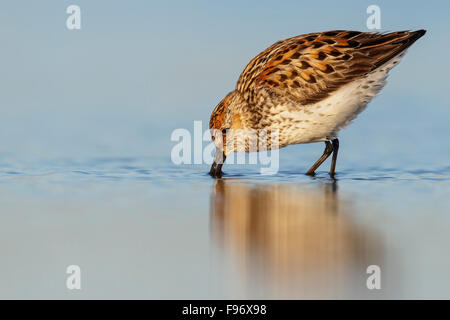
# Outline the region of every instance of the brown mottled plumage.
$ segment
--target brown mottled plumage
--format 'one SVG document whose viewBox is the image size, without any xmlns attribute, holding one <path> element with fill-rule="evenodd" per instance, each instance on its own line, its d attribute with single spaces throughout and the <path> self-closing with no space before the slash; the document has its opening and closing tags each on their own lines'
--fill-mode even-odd
<svg viewBox="0 0 450 320">
<path fill-rule="evenodd" d="M 337 30 L 301 35 L 277 42 L 259 54 L 249 62 L 240 76 L 234 91 L 228 94 L 213 111 L 210 121 L 210 130 L 220 130 L 225 138 L 227 129 L 261 129 L 278 130 L 280 135 L 279 148 L 290 144 L 326 141 L 326 148 L 323 157 L 327 158 L 337 147 L 331 147 L 330 141 L 337 140 L 337 132 L 348 124 L 382 88 L 388 71 L 398 62 L 408 47 L 425 34 L 425 30 L 392 32 L 388 34 Z M 216 139 L 217 150 L 225 155 L 237 150 L 235 145 L 230 151 Z M 315 169 L 322 163 L 321 159 L 307 172 L 313 175 Z M 212 175 L 216 175 L 217 169 L 213 163 Z M 331 173 L 334 176 L 334 160 Z M 245 151 L 249 151 L 247 145 Z"/>
</svg>

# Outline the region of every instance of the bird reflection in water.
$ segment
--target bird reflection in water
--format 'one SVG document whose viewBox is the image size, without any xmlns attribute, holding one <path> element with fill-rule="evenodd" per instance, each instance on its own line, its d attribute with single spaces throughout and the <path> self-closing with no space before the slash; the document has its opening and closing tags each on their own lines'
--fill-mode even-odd
<svg viewBox="0 0 450 320">
<path fill-rule="evenodd" d="M 382 265 L 382 246 L 379 239 L 365 227 L 353 222 L 354 211 L 350 200 L 341 199 L 335 182 L 315 184 L 310 186 L 253 184 L 227 179 L 221 179 L 215 182 L 211 203 L 211 235 L 214 248 L 214 255 L 218 270 L 222 270 L 224 285 L 229 291 L 231 298 L 362 298 L 369 292 L 366 286 L 366 267 L 372 264 Z"/>
</svg>

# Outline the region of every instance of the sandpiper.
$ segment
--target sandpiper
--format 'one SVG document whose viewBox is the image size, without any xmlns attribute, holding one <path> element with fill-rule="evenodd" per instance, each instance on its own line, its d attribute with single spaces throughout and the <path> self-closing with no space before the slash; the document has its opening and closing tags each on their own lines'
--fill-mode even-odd
<svg viewBox="0 0 450 320">
<path fill-rule="evenodd" d="M 278 141 L 276 148 L 281 148 L 288 145 L 318 142 L 325 142 L 325 149 L 322 155 L 307 172 L 308 175 L 314 175 L 317 168 L 333 153 L 329 177 L 335 178 L 336 161 L 339 147 L 338 132 L 345 127 L 365 108 L 368 103 L 383 87 L 389 70 L 397 64 L 405 53 L 408 47 L 425 34 L 425 30 L 382 33 L 336 30 L 332 31 L 305 34 L 277 42 L 259 54 L 248 63 L 238 80 L 235 90 L 229 93 L 216 107 L 212 113 L 209 125 L 216 147 L 216 156 L 209 173 L 214 177 L 222 177 L 222 165 L 227 155 L 236 151 L 236 144 L 226 143 L 232 131 L 244 131 L 238 129 L 266 130 L 277 133 Z M 244 151 L 251 152 L 247 144 Z M 275 148 L 269 144 L 268 149 Z"/>
</svg>

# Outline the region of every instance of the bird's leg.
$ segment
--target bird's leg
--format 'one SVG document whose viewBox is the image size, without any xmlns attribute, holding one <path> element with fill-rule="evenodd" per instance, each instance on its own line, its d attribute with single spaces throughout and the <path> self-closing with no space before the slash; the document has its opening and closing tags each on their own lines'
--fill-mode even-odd
<svg viewBox="0 0 450 320">
<path fill-rule="evenodd" d="M 316 162 L 306 173 L 306 175 L 314 176 L 315 174 L 315 170 L 330 156 L 333 151 L 333 147 L 331 143 L 329 141 L 325 141 L 326 146 L 324 151 L 322 155 Z"/>
<path fill-rule="evenodd" d="M 221 178 L 222 176 L 222 168 L 224 161 L 225 163 L 226 156 L 224 152 L 218 148 L 216 148 L 216 153 L 214 158 L 215 158 L 212 164 L 209 174 L 214 178 Z"/>
<path fill-rule="evenodd" d="M 335 177 L 335 171 L 336 163 L 339 147 L 339 141 L 337 138 L 332 140 L 332 145 L 333 153 L 331 166 L 330 171 L 330 176 L 333 180 Z"/>
</svg>

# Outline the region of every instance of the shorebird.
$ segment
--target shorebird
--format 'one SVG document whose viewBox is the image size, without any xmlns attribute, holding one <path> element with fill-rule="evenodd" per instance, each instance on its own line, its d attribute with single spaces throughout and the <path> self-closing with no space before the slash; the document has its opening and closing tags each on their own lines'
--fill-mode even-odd
<svg viewBox="0 0 450 320">
<path fill-rule="evenodd" d="M 216 153 L 210 172 L 212 177 L 221 177 L 223 163 L 227 155 L 238 150 L 236 143 L 227 143 L 238 136 L 247 129 L 277 132 L 278 142 L 274 147 L 269 142 L 267 149 L 284 147 L 288 145 L 321 142 L 325 142 L 325 149 L 322 155 L 305 174 L 314 175 L 317 168 L 332 154 L 330 177 L 334 179 L 339 145 L 338 132 L 349 124 L 366 106 L 370 101 L 383 88 L 389 70 L 395 66 L 413 43 L 425 34 L 426 30 L 381 33 L 335 30 L 324 32 L 306 34 L 276 42 L 251 60 L 240 75 L 234 91 L 230 92 L 216 107 L 212 112 L 209 125 L 216 148 Z M 244 143 L 244 151 L 250 152 L 249 143 Z"/>
</svg>

